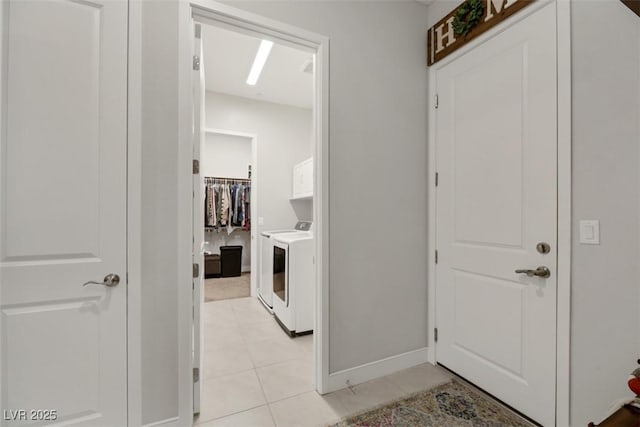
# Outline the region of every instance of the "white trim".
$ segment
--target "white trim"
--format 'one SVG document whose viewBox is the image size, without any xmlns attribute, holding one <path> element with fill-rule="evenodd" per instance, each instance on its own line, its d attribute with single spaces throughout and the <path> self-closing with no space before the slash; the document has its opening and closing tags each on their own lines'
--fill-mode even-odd
<svg viewBox="0 0 640 427">
<path fill-rule="evenodd" d="M 572 135 L 571 50 L 571 4 L 569 0 L 556 1 L 557 13 L 557 54 L 558 138 L 557 170 L 558 186 L 558 231 L 557 242 L 558 248 L 557 271 L 557 322 L 556 345 L 557 356 L 556 363 L 556 426 L 570 426 L 570 361 L 571 341 L 570 337 L 571 323 L 571 284 L 572 204 L 572 146 Z"/>
<path fill-rule="evenodd" d="M 435 365 L 436 363 L 435 339 L 433 331 L 436 326 L 436 287 L 435 260 L 434 256 L 437 244 L 436 224 L 436 195 L 435 174 L 437 173 L 436 150 L 436 106 L 435 99 L 437 88 L 435 66 L 430 66 L 428 73 L 428 103 L 429 109 L 428 113 L 427 188 L 428 201 L 427 248 L 427 265 L 428 269 L 427 282 L 427 316 L 427 335 L 428 361 Z"/>
<path fill-rule="evenodd" d="M 225 129 L 211 128 L 204 128 L 205 134 L 214 134 L 241 137 L 251 139 L 252 158 L 251 165 L 251 197 L 250 210 L 251 218 L 257 219 L 259 217 L 258 202 L 259 179 L 258 170 L 258 136 L 257 134 Z M 258 271 L 259 267 L 257 262 L 260 255 L 258 248 L 259 239 L 257 233 L 257 222 L 251 227 L 250 238 L 251 258 L 249 267 L 243 264 L 241 267 L 242 272 L 251 271 L 250 286 L 250 294 L 253 298 L 258 295 L 257 291 Z"/>
<path fill-rule="evenodd" d="M 142 103 L 141 91 L 142 79 L 142 0 L 130 0 L 129 5 L 128 38 L 128 63 L 127 160 L 127 401 L 128 409 L 127 418 L 129 426 L 142 425 L 142 292 L 142 270 L 142 171 L 140 166 L 142 162 L 142 119 L 141 115 Z"/>
<path fill-rule="evenodd" d="M 194 364 L 193 355 L 194 344 L 193 337 L 193 306 L 192 277 L 193 197 L 192 193 L 193 183 L 192 163 L 193 157 L 193 125 L 194 121 L 193 82 L 194 28 L 194 22 L 191 16 L 191 7 L 187 2 L 178 1 L 178 63 L 173 65 L 178 67 L 178 131 L 176 136 L 177 152 L 177 224 L 173 225 L 177 228 L 177 274 L 176 278 L 177 288 L 177 328 L 178 337 L 177 341 L 178 363 L 177 369 L 178 383 L 178 418 L 175 422 L 176 426 L 192 425 L 194 405 L 193 368 Z"/>
<path fill-rule="evenodd" d="M 190 282 L 191 204 L 191 154 L 190 145 L 192 129 L 191 118 L 193 114 L 191 81 L 192 29 L 192 18 L 200 22 L 230 25 L 234 28 L 263 35 L 316 52 L 316 70 L 314 82 L 315 99 L 314 120 L 316 143 L 315 182 L 314 224 L 316 231 L 316 278 L 317 288 L 316 315 L 314 327 L 314 348 L 316 356 L 316 389 L 323 394 L 329 377 L 328 348 L 328 150 L 328 129 L 329 41 L 326 37 L 256 15 L 210 0 L 194 0 L 190 3 L 179 1 L 179 108 L 180 114 L 178 140 L 180 144 L 178 158 L 179 172 L 178 193 L 178 239 L 179 259 L 177 282 Z M 191 356 L 192 340 L 190 315 L 193 303 L 189 286 L 179 287 L 178 301 L 179 359 L 179 370 L 180 422 L 184 425 L 189 424 L 193 398 L 191 370 Z"/>
<path fill-rule="evenodd" d="M 260 36 L 266 36 L 297 48 L 306 48 L 311 51 L 316 51 L 322 45 L 328 43 L 328 38 L 301 28 L 268 18 L 212 0 L 191 0 L 190 5 L 194 15 L 200 22 L 213 21 L 217 24 L 239 31 Z"/>
<path fill-rule="evenodd" d="M 556 404 L 556 426 L 569 426 L 570 398 L 570 329 L 571 303 L 570 299 L 571 277 L 571 139 L 571 53 L 570 0 L 555 0 L 557 9 L 558 101 L 558 216 L 557 307 Z M 436 208 L 435 175 L 437 171 L 436 158 L 435 96 L 437 87 L 436 71 L 483 43 L 510 28 L 547 5 L 551 1 L 539 1 L 525 9 L 429 68 L 429 91 L 428 138 L 428 250 L 428 331 L 433 331 L 436 319 L 435 261 L 433 255 L 436 248 Z M 437 360 L 433 333 L 428 332 L 428 361 L 435 364 Z"/>
<path fill-rule="evenodd" d="M 257 138 L 257 134 L 238 131 L 225 129 L 213 128 L 205 128 L 204 131 L 206 133 L 225 134 L 224 135 L 241 137 L 250 138 L 252 139 Z"/>
<path fill-rule="evenodd" d="M 345 384 L 355 385 L 391 374 L 398 371 L 428 362 L 428 350 L 427 347 L 397 355 L 333 373 L 329 375 L 328 392 L 336 391 L 345 387 Z"/>
<path fill-rule="evenodd" d="M 0 25 L 3 29 L 0 39 L 0 159 L 6 159 L 5 142 L 7 139 L 7 122 L 8 116 L 7 112 L 8 96 L 8 37 L 4 29 L 8 27 L 9 18 L 8 13 L 9 2 L 4 1 L 0 3 Z M 4 172 L 2 169 L 3 161 L 0 161 L 0 200 L 4 200 L 5 196 L 4 186 L 5 186 Z M 0 407 L 6 401 L 8 396 L 4 395 L 4 391 L 5 387 L 0 386 Z M 0 227 L 4 228 L 6 223 L 4 210 L 0 210 Z M 4 335 L 3 316 L 0 316 L 0 343 Z M 4 356 L 5 356 L 0 345 L 0 366 L 5 366 Z M 0 369 L 0 384 L 6 383 L 6 373 L 3 377 L 3 370 Z M 2 281 L 0 280 L 0 294 L 2 291 Z M 4 246 L 4 239 L 0 244 Z M 0 279 L 2 275 L 0 272 Z"/>
<path fill-rule="evenodd" d="M 314 69 L 314 131 L 316 140 L 314 158 L 314 196 L 313 217 L 315 229 L 316 300 L 314 330 L 314 352 L 315 380 L 316 390 L 323 394 L 328 392 L 329 374 L 329 266 L 329 252 L 330 248 L 329 229 L 330 225 L 329 214 L 329 98 L 329 38 L 321 37 L 317 39 Z"/>
<path fill-rule="evenodd" d="M 144 425 L 143 427 L 154 427 L 166 425 L 174 424 L 178 422 L 179 421 L 179 417 L 171 417 L 173 418 L 168 418 L 163 420 Z M 137 424 L 135 425 L 139 425 L 141 424 Z"/>
</svg>

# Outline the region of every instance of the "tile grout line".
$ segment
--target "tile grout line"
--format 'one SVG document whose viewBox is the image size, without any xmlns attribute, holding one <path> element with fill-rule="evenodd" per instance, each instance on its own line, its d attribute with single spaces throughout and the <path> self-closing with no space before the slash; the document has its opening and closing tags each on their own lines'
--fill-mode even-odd
<svg viewBox="0 0 640 427">
<path fill-rule="evenodd" d="M 194 427 L 201 424 L 220 420 L 229 417 L 244 413 L 264 406 L 268 406 L 268 404 L 260 404 L 262 405 L 253 406 L 243 410 L 238 411 L 221 416 L 209 419 L 202 421 L 202 423 L 199 419 L 198 422 Z"/>
<path fill-rule="evenodd" d="M 262 393 L 271 417 L 274 426 L 276 426 L 276 422 L 271 409 L 269 400 L 268 399 L 264 390 L 264 387 L 261 379 L 259 375 L 258 376 L 257 368 L 255 368 L 254 371 L 260 385 Z"/>
<path fill-rule="evenodd" d="M 268 403 L 267 406 L 268 409 L 274 426 L 277 427 L 278 427 L 274 417 L 273 412 L 271 406 L 272 405 Z"/>
<path fill-rule="evenodd" d="M 277 425 L 271 405 L 285 400 L 290 399 L 312 392 L 318 392 L 314 389 L 305 391 L 289 396 L 269 402 L 265 392 L 263 383 L 258 373 L 258 369 L 265 368 L 287 363 L 298 360 L 306 360 L 306 357 L 294 357 L 290 359 L 280 360 L 276 362 L 266 364 L 258 367 L 249 348 L 251 344 L 270 340 L 268 339 L 254 341 L 254 340 L 249 341 L 243 334 L 239 332 L 239 327 L 252 327 L 257 325 L 264 324 L 272 320 L 268 316 L 264 320 L 246 323 L 239 323 L 241 312 L 245 308 L 238 308 L 236 303 L 230 303 L 228 307 L 235 325 L 232 326 L 238 333 L 251 361 L 253 368 L 206 378 L 202 381 L 212 380 L 247 372 L 253 370 L 259 382 L 265 403 L 260 405 L 251 407 L 246 409 L 206 420 L 202 419 L 198 419 L 198 424 L 206 423 L 243 413 L 263 406 L 267 406 L 274 426 L 278 426 Z M 212 351 L 207 351 L 205 355 L 217 352 L 214 348 Z M 223 346 L 216 350 L 224 352 Z M 243 301 L 243 298 L 239 298 L 238 301 Z"/>
</svg>

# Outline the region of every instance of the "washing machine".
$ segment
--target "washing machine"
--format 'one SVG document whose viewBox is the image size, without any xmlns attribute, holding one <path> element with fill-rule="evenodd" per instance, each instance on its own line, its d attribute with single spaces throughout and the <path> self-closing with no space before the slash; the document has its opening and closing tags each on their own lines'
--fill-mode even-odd
<svg viewBox="0 0 640 427">
<path fill-rule="evenodd" d="M 285 229 L 262 231 L 260 238 L 260 259 L 258 287 L 258 298 L 269 311 L 273 313 L 273 238 L 276 236 L 306 232 L 310 232 L 312 228 L 312 223 L 307 221 L 300 221 L 291 229 Z"/>
</svg>

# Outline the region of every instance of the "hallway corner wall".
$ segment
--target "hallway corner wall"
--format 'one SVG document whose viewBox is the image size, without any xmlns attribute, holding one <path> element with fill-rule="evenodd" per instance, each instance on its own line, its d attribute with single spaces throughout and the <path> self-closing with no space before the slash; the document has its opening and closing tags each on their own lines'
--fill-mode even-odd
<svg viewBox="0 0 640 427">
<path fill-rule="evenodd" d="M 226 1 L 227 4 L 324 35 L 330 38 L 329 175 L 329 238 L 330 242 L 329 269 L 329 372 L 335 373 L 424 348 L 427 344 L 427 174 L 427 85 L 426 54 L 427 6 L 414 1 L 344 1 L 336 2 L 314 1 Z"/>
<path fill-rule="evenodd" d="M 572 84 L 573 218 L 571 328 L 571 426 L 581 426 L 590 421 L 599 422 L 616 400 L 633 396 L 626 385 L 626 378 L 637 365 L 636 361 L 640 353 L 640 269 L 640 208 L 640 19 L 617 0 L 572 1 Z M 579 220 L 596 219 L 600 221 L 601 245 L 583 245 L 579 243 Z"/>
</svg>

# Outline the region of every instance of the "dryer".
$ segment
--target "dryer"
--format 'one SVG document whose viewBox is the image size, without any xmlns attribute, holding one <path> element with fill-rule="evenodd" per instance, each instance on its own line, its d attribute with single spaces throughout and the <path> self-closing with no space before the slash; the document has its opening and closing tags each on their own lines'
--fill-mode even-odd
<svg viewBox="0 0 640 427">
<path fill-rule="evenodd" d="M 314 302 L 315 290 L 314 257 L 315 250 L 313 235 L 311 232 L 291 233 L 273 236 L 273 311 L 277 321 L 290 336 L 312 333 L 313 329 L 315 306 Z"/>
<path fill-rule="evenodd" d="M 260 238 L 260 256 L 259 269 L 258 292 L 258 298 L 269 311 L 273 313 L 273 238 L 276 236 L 302 232 L 311 230 L 312 226 L 312 222 L 300 221 L 291 229 L 270 230 L 262 232 Z"/>
</svg>

